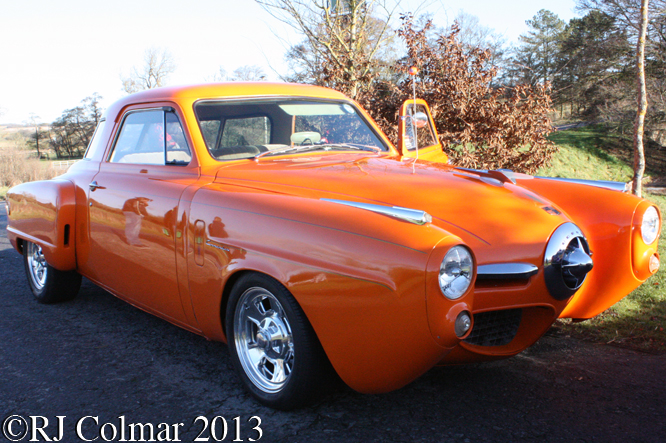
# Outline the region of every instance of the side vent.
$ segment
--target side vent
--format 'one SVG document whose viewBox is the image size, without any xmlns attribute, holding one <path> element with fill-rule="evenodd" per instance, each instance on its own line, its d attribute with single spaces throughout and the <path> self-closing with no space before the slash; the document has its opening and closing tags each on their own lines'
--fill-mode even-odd
<svg viewBox="0 0 666 443">
<path fill-rule="evenodd" d="M 64 246 L 69 246 L 70 232 L 70 225 L 68 224 L 66 224 L 64 228 Z"/>
</svg>

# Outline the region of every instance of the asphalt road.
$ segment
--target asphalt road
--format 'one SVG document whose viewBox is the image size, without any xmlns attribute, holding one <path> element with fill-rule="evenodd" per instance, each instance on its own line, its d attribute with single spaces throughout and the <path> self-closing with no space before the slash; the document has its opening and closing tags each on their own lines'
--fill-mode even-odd
<svg viewBox="0 0 666 443">
<path fill-rule="evenodd" d="M 21 257 L 6 240 L 6 214 L 3 202 L 0 206 L 0 422 L 0 442 L 10 441 L 6 435 L 20 435 L 26 422 L 28 433 L 21 441 L 29 441 L 36 424 L 43 427 L 43 434 L 35 430 L 36 441 L 58 438 L 62 429 L 64 442 L 94 441 L 139 441 L 140 424 L 146 425 L 144 439 L 150 442 L 149 423 L 154 427 L 153 441 L 193 441 L 199 435 L 213 442 L 210 432 L 214 422 L 217 439 L 221 438 L 225 420 L 228 427 L 225 441 L 250 441 L 257 438 L 261 429 L 261 442 L 600 442 L 666 442 L 666 357 L 643 354 L 603 345 L 589 344 L 551 333 L 525 353 L 506 361 L 435 369 L 403 389 L 384 395 L 362 395 L 343 388 L 314 406 L 293 412 L 279 412 L 258 405 L 242 388 L 231 368 L 227 346 L 203 339 L 126 304 L 85 280 L 79 296 L 74 301 L 48 306 L 34 302 L 26 283 Z M 47 427 L 39 416 L 50 420 Z"/>
</svg>

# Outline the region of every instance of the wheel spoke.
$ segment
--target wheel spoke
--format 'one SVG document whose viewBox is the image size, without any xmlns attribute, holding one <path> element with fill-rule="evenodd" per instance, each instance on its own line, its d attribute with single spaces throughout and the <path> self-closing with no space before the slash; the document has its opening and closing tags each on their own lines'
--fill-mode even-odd
<svg viewBox="0 0 666 443">
<path fill-rule="evenodd" d="M 245 318 L 251 321 L 259 326 L 262 320 L 266 317 L 266 313 L 259 301 L 253 301 L 245 304 L 245 310 L 244 314 Z"/>
<path fill-rule="evenodd" d="M 258 327 L 262 326 L 261 325 L 261 321 L 252 317 L 248 315 L 246 318 L 248 320 L 254 324 Z"/>
<path fill-rule="evenodd" d="M 260 374 L 262 374 L 267 380 L 271 380 L 272 378 L 272 371 L 267 367 L 267 363 L 271 363 L 269 359 L 264 355 L 256 364 L 256 368 Z"/>
<path fill-rule="evenodd" d="M 285 370 L 284 364 L 284 360 L 280 359 L 277 359 L 272 361 L 274 368 L 272 376 L 271 381 L 275 383 L 280 383 L 285 381 L 288 375 L 288 374 Z"/>
</svg>

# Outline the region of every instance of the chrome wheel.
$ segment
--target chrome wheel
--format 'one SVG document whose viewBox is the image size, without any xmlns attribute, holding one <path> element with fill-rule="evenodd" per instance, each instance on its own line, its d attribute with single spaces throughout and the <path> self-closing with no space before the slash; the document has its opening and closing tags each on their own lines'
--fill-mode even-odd
<svg viewBox="0 0 666 443">
<path fill-rule="evenodd" d="M 28 242 L 26 250 L 26 255 L 28 264 L 29 276 L 34 286 L 37 290 L 41 290 L 45 286 L 47 278 L 47 265 L 41 246 Z"/>
<path fill-rule="evenodd" d="M 265 393 L 274 393 L 280 391 L 290 379 L 294 366 L 294 350 L 292 330 L 283 306 L 273 294 L 266 289 L 259 287 L 252 287 L 243 292 L 239 299 L 235 310 L 233 330 L 235 346 L 242 368 L 252 384 Z"/>
</svg>

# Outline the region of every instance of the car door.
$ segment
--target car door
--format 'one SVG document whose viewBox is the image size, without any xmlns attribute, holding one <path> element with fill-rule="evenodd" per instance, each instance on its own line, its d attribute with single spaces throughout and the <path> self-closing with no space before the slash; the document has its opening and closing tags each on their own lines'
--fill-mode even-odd
<svg viewBox="0 0 666 443">
<path fill-rule="evenodd" d="M 184 220 L 178 221 L 179 200 L 184 190 L 198 178 L 198 168 L 193 165 L 189 144 L 174 108 L 131 109 L 125 113 L 108 157 L 101 163 L 99 171 L 90 184 L 89 199 L 89 229 L 90 251 L 87 263 L 88 272 L 96 281 L 130 302 L 178 323 L 188 323 L 180 297 L 176 257 L 178 247 L 182 251 Z"/>
<path fill-rule="evenodd" d="M 400 109 L 399 130 L 399 149 L 404 157 L 419 158 L 426 160 L 444 163 L 448 163 L 448 158 L 442 149 L 430 110 L 426 102 L 421 99 L 411 99 L 404 102 Z"/>
</svg>

